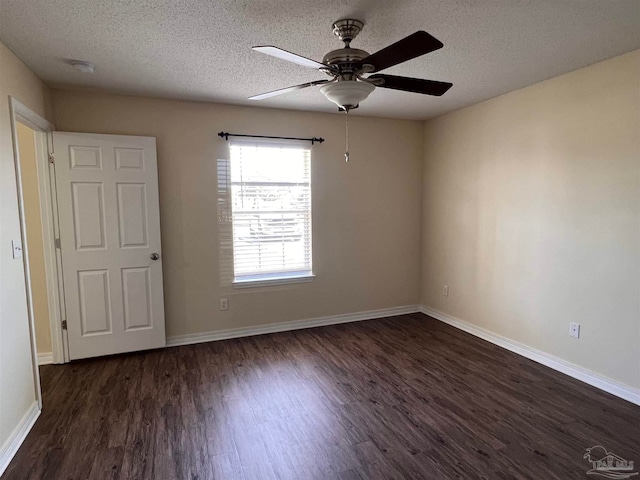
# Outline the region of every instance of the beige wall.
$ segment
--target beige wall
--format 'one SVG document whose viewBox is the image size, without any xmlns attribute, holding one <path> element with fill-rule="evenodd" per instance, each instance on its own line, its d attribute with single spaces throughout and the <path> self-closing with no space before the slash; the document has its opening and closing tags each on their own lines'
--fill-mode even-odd
<svg viewBox="0 0 640 480">
<path fill-rule="evenodd" d="M 26 232 L 29 256 L 29 268 L 31 281 L 33 308 L 37 349 L 38 353 L 51 353 L 51 337 L 46 280 L 40 202 L 39 188 L 37 170 L 34 131 L 25 125 L 18 123 L 18 142 L 20 155 L 21 177 L 23 204 L 26 220 Z"/>
<path fill-rule="evenodd" d="M 55 121 L 58 130 L 156 136 L 158 144 L 167 335 L 174 336 L 404 305 L 422 303 L 632 386 L 640 387 L 640 301 L 640 163 L 638 91 L 640 52 L 634 52 L 435 119 L 427 123 L 355 117 L 351 121 L 351 163 L 344 164 L 344 122 L 338 115 L 297 112 L 53 90 Z M 270 135 L 323 136 L 328 142 L 313 148 L 314 263 L 317 279 L 311 284 L 243 290 L 219 286 L 216 205 L 216 159 L 227 156 L 227 144 L 215 135 L 220 130 Z M 7 249 L 0 249 L 0 388 L 0 445 L 4 442 L 35 397 L 33 392 L 22 263 L 11 259 Z M 0 246 L 20 237 L 7 102 L 0 101 Z M 0 44 L 0 99 L 12 95 L 47 117 L 47 88 L 8 50 Z M 583 324 L 580 341 L 567 337 L 569 320 Z M 229 312 L 219 312 L 218 299 L 223 295 L 231 300 Z M 443 283 L 451 287 L 449 298 L 440 295 Z"/>
<path fill-rule="evenodd" d="M 420 268 L 420 228 L 423 127 L 421 122 L 351 117 L 351 163 L 344 163 L 344 117 L 338 115 L 311 113 L 53 90 L 56 129 L 63 131 L 155 136 L 157 140 L 167 335 L 174 336 L 414 304 L 419 300 Z M 327 141 L 312 148 L 313 213 L 313 257 L 316 279 L 312 283 L 254 289 L 220 288 L 219 267 L 216 182 L 216 159 L 228 157 L 228 144 L 216 135 L 221 130 L 240 133 L 310 137 L 321 136 Z M 219 312 L 219 299 L 222 295 L 229 298 L 229 312 Z"/>
<path fill-rule="evenodd" d="M 425 126 L 422 298 L 423 304 L 634 387 L 640 387 L 640 51 L 635 51 L 429 121 Z M 568 336 L 569 321 L 582 324 L 580 340 Z M 449 297 L 442 296 L 442 285 L 450 286 Z"/>
<path fill-rule="evenodd" d="M 53 90 L 58 130 L 157 136 L 158 142 L 161 206 L 168 336 L 174 336 L 416 303 L 422 275 L 422 303 L 636 388 L 640 383 L 640 357 L 636 347 L 640 336 L 640 292 L 639 179 L 638 52 L 634 52 L 426 122 L 423 138 L 419 123 L 354 117 L 352 123 L 352 163 L 343 163 L 343 120 L 336 115 L 307 113 Z M 329 141 L 314 149 L 314 265 L 319 277 L 311 284 L 236 291 L 218 284 L 218 228 L 215 217 L 215 159 L 227 156 L 227 145 L 215 135 L 219 130 L 277 135 L 324 136 Z M 582 323 L 581 340 L 568 337 L 569 321 Z M 218 298 L 230 298 L 230 312 L 218 311 Z M 444 283 L 452 290 L 447 298 L 440 293 Z M 418 203 L 424 186 L 423 207 Z"/>
<path fill-rule="evenodd" d="M 23 261 L 19 259 L 13 260 L 11 253 L 11 240 L 21 238 L 17 199 L 12 137 L 9 112 L 9 96 L 13 96 L 40 115 L 50 118 L 48 104 L 48 88 L 16 57 L 0 42 L 0 450 L 5 445 L 11 434 L 35 400 L 35 395 L 30 345 Z"/>
</svg>

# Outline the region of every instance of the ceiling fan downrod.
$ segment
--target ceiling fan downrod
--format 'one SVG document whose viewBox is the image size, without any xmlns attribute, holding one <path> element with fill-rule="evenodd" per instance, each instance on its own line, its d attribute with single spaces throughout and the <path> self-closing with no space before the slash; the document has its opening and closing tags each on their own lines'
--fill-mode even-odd
<svg viewBox="0 0 640 480">
<path fill-rule="evenodd" d="M 345 48 L 350 48 L 350 44 L 353 39 L 358 35 L 364 26 L 363 22 L 355 19 L 343 19 L 337 21 L 333 23 L 333 32 L 341 41 L 345 43 Z"/>
</svg>

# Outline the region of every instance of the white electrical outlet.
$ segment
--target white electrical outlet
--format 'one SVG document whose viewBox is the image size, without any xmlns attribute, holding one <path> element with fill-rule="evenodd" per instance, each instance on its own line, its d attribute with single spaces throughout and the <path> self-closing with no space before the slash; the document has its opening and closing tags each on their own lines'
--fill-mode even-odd
<svg viewBox="0 0 640 480">
<path fill-rule="evenodd" d="M 579 338 L 580 334 L 580 324 L 575 323 L 571 322 L 570 325 L 569 331 L 569 335 L 572 337 Z"/>
<path fill-rule="evenodd" d="M 226 298 L 220 298 L 220 309 L 221 311 L 225 311 L 228 310 L 228 299 Z"/>
<path fill-rule="evenodd" d="M 449 287 L 448 285 L 444 285 L 442 291 L 443 296 L 448 296 L 449 292 Z"/>
</svg>

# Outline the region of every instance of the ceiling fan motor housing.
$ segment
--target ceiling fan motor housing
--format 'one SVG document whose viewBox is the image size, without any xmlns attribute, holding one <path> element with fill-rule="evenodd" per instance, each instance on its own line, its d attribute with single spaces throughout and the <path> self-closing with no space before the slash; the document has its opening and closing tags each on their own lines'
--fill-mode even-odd
<svg viewBox="0 0 640 480">
<path fill-rule="evenodd" d="M 326 72 L 327 74 L 335 76 L 336 74 L 340 75 L 352 73 L 362 73 L 362 66 L 359 62 L 364 58 L 368 57 L 369 53 L 357 48 L 340 48 L 337 50 L 333 50 L 326 54 L 322 60 L 325 65 L 330 65 L 336 69 Z"/>
<path fill-rule="evenodd" d="M 369 53 L 363 50 L 348 47 L 331 51 L 324 56 L 322 64 L 333 65 L 340 67 L 341 72 L 343 67 L 349 67 L 354 68 L 354 64 L 369 56 Z"/>
</svg>

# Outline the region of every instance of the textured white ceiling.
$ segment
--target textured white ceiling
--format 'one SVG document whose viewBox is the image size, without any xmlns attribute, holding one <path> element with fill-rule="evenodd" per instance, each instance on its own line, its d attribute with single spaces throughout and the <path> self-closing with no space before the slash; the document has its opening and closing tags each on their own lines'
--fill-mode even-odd
<svg viewBox="0 0 640 480">
<path fill-rule="evenodd" d="M 336 110 L 315 87 L 255 103 L 245 99 L 250 95 L 326 77 L 318 72 L 252 51 L 250 46 L 272 44 L 317 60 L 341 44 L 331 31 L 331 22 L 343 18 L 356 18 L 365 22 L 364 30 L 351 46 L 374 52 L 422 28 L 444 42 L 443 49 L 384 71 L 388 73 L 452 82 L 455 86 L 441 98 L 377 88 L 355 114 L 401 118 L 424 119 L 471 104 L 640 48 L 640 0 L 359 0 L 353 1 L 315 0 L 0 0 L 0 39 L 47 83 L 56 86 L 99 89 L 139 95 L 332 112 Z M 94 75 L 82 75 L 67 64 L 69 59 L 89 60 L 98 66 Z"/>
</svg>

